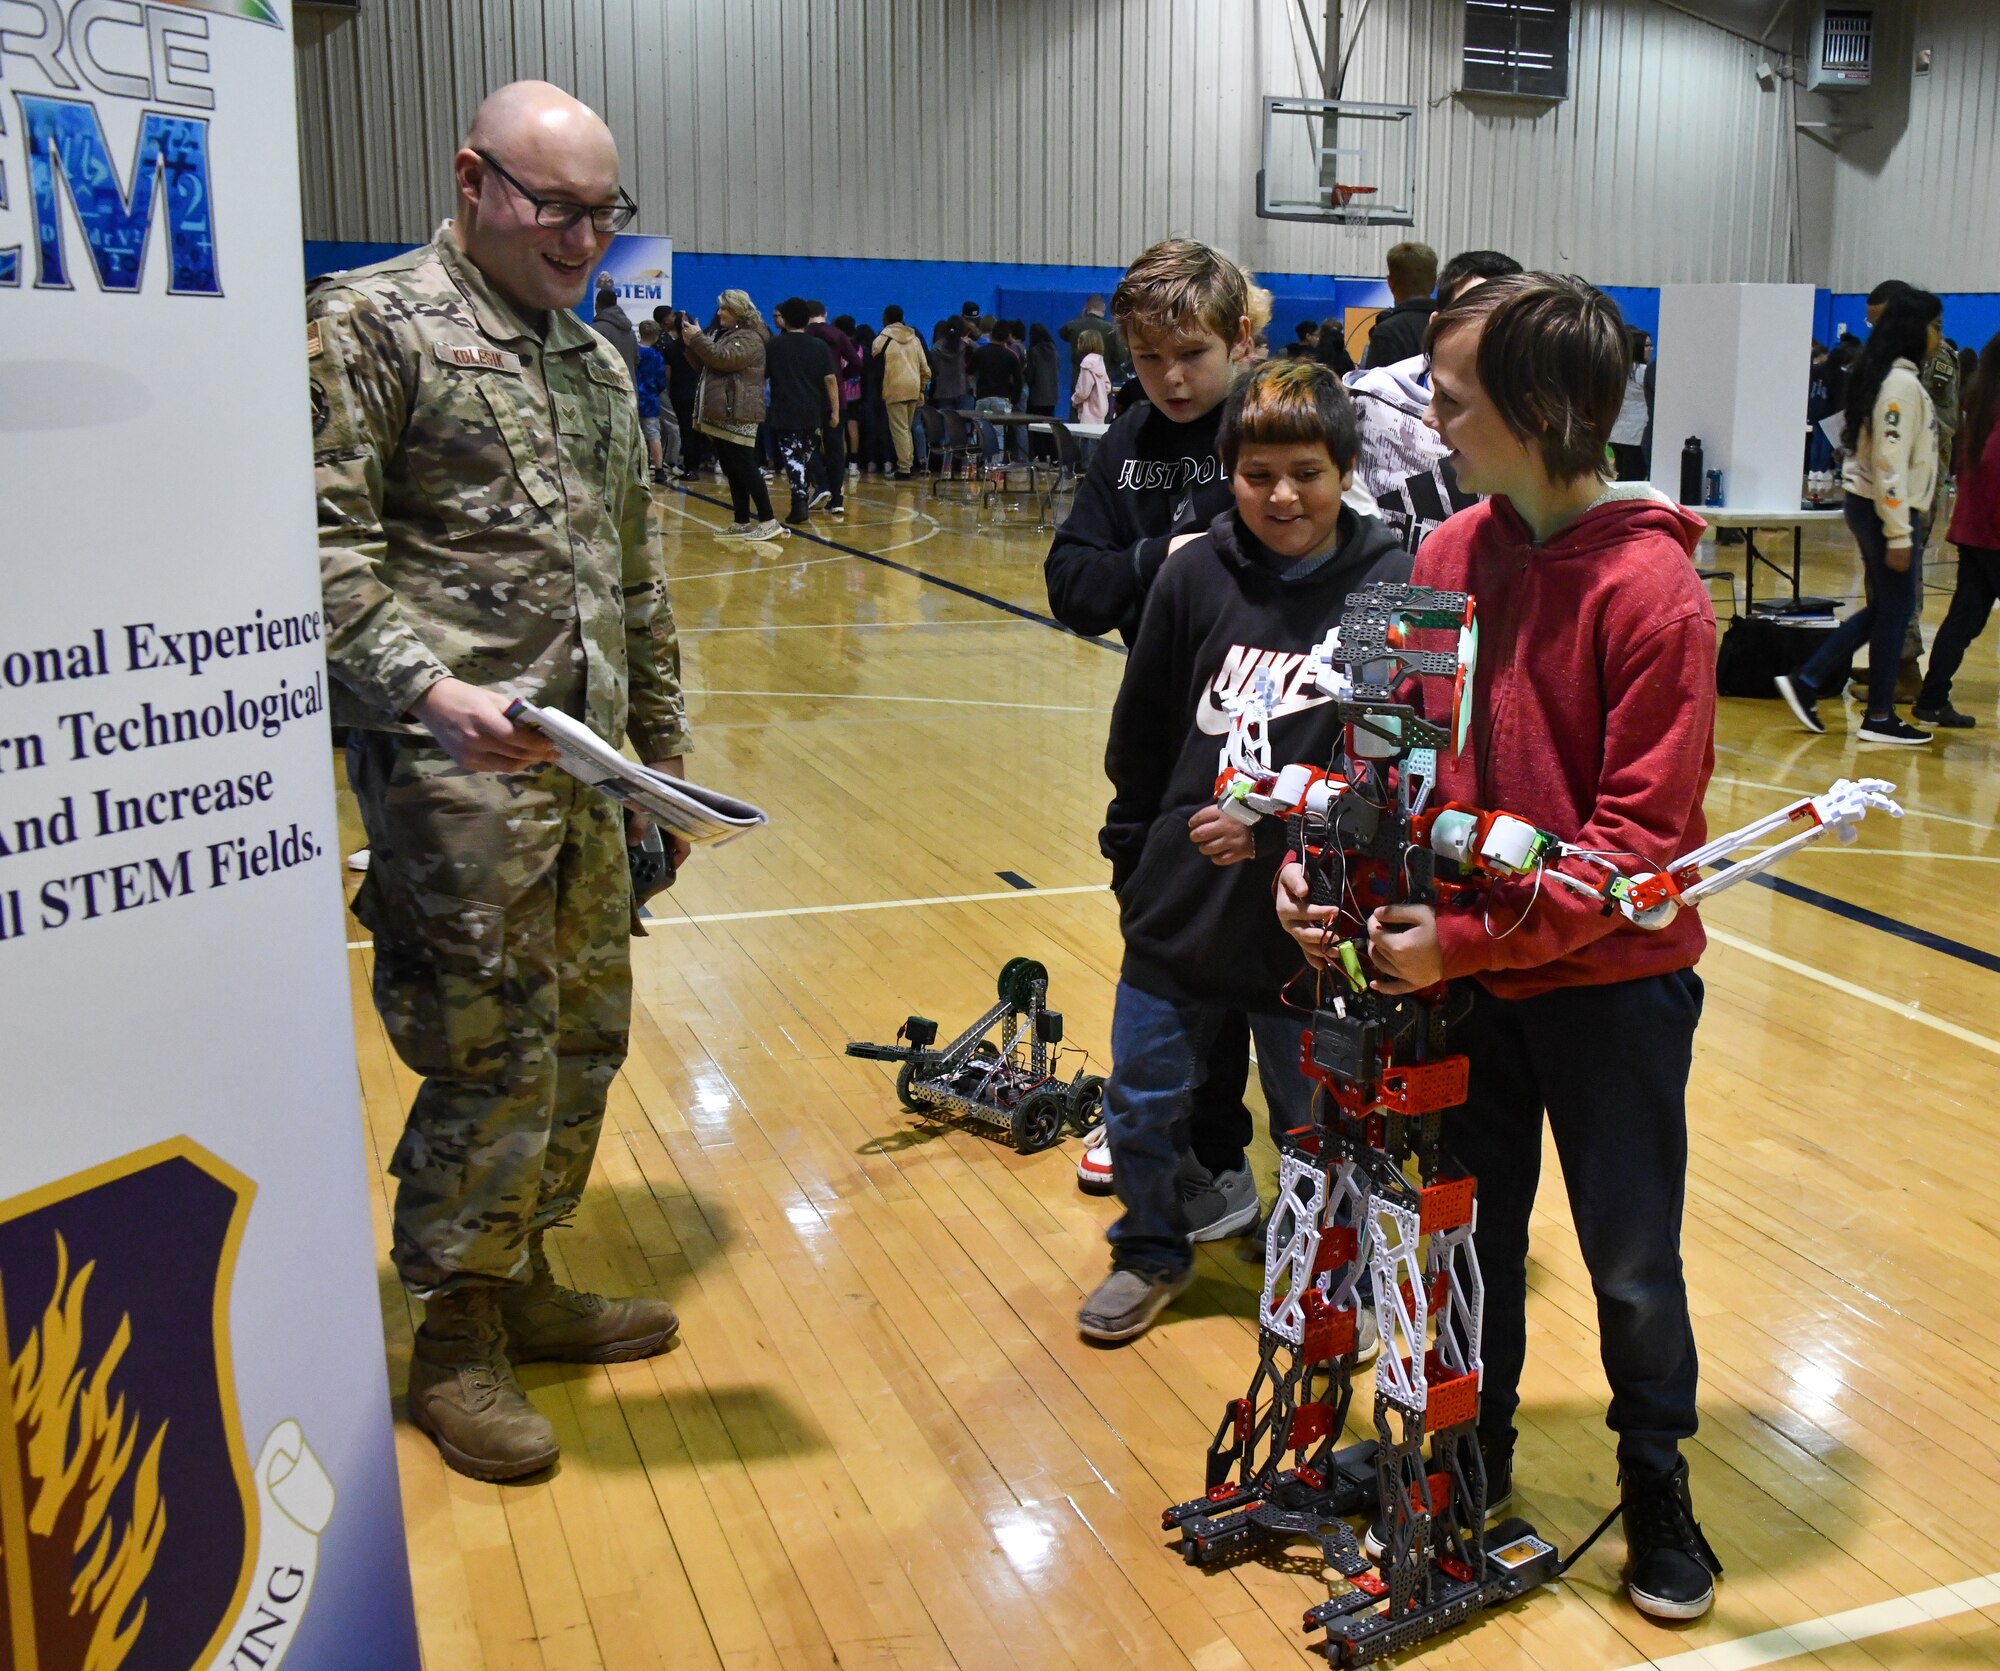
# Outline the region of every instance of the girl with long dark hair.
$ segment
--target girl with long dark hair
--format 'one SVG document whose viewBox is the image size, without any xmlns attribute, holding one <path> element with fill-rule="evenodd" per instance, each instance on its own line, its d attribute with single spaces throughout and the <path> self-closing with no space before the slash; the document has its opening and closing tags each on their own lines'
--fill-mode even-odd
<svg viewBox="0 0 2000 1671">
<path fill-rule="evenodd" d="M 1808 731 L 1825 732 L 1815 704 L 1864 641 L 1870 650 L 1868 702 L 1858 738 L 1867 742 L 1911 746 L 1929 743 L 1932 734 L 1903 722 L 1893 705 L 1901 646 L 1912 611 L 1925 534 L 1923 515 L 1933 501 L 1938 469 L 1935 410 L 1917 369 L 1936 351 L 1941 331 L 1941 303 L 1926 292 L 1909 291 L 1892 301 L 1874 328 L 1849 379 L 1845 393 L 1844 464 L 1845 516 L 1862 554 L 1869 601 L 1845 620 L 1794 676 L 1776 680 L 1778 691 Z"/>
<path fill-rule="evenodd" d="M 1959 552 L 1957 583 L 1947 614 L 1937 633 L 1914 715 L 1920 722 L 1955 729 L 1972 727 L 1976 720 L 1951 706 L 1951 686 L 1967 647 L 1984 629 L 1994 602 L 2000 597 L 2000 334 L 1994 335 L 1981 351 L 1964 400 L 1958 440 L 1958 496 L 1948 536 Z"/>
</svg>

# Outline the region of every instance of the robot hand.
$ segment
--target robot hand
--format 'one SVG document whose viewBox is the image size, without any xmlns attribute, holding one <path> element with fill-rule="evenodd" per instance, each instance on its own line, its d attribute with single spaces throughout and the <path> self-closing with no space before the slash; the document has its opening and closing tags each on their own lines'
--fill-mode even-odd
<svg viewBox="0 0 2000 1671">
<path fill-rule="evenodd" d="M 1904 817 L 1904 811 L 1892 797 L 1896 785 L 1886 780 L 1868 778 L 1859 780 L 1840 779 L 1823 795 L 1810 798 L 1810 804 L 1822 824 L 1832 829 L 1844 844 L 1851 844 L 1859 838 L 1855 827 L 1869 810 L 1885 812 L 1897 819 Z"/>
</svg>

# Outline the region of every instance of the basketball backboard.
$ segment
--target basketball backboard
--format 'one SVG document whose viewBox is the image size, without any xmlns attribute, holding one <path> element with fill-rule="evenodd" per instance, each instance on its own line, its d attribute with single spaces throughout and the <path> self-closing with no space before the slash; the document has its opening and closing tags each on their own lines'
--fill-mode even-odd
<svg viewBox="0 0 2000 1671">
<path fill-rule="evenodd" d="M 1413 225 L 1415 221 L 1416 107 L 1297 97 L 1267 96 L 1263 100 L 1262 164 L 1258 176 L 1258 215 L 1263 218 L 1359 225 Z"/>
</svg>

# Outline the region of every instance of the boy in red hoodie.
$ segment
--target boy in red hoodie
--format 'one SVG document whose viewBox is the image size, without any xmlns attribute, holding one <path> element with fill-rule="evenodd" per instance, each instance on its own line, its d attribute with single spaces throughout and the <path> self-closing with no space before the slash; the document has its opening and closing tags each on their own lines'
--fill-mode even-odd
<svg viewBox="0 0 2000 1671">
<path fill-rule="evenodd" d="M 1715 621 L 1689 555 L 1704 524 L 1642 483 L 1608 483 L 1604 461 L 1630 358 L 1616 304 L 1576 279 L 1526 273 L 1492 279 L 1438 312 L 1428 332 L 1434 386 L 1429 421 L 1447 444 L 1461 486 L 1490 499 L 1447 520 L 1420 549 L 1412 583 L 1474 594 L 1482 633 L 1471 738 L 1456 759 L 1440 754 L 1437 798 L 1511 812 L 1584 847 L 1665 862 L 1705 840 L 1702 798 L 1713 767 Z M 1521 881 L 1466 909 L 1397 905 L 1373 913 L 1368 946 L 1380 988 L 1395 993 L 1461 982 L 1471 1005 L 1451 1040 L 1472 1066 L 1467 1103 L 1446 1116 L 1446 1149 L 1480 1184 L 1478 1246 L 1486 1284 L 1480 1429 L 1494 1509 L 1509 1496 L 1518 1386 L 1525 1355 L 1526 1256 L 1547 1113 L 1596 1300 L 1628 1549 L 1627 1592 L 1651 1616 L 1697 1618 L 1710 1606 L 1719 1565 L 1694 1520 L 1680 1443 L 1696 1431 L 1697 1362 L 1679 1250 L 1687 1158 L 1685 1093 L 1703 987 L 1693 968 L 1705 945 L 1699 916 L 1687 911 L 1665 930 L 1648 933 L 1571 892 Z M 1280 917 L 1316 962 L 1321 908 L 1307 905 L 1304 872 L 1290 865 L 1280 879 Z"/>
</svg>

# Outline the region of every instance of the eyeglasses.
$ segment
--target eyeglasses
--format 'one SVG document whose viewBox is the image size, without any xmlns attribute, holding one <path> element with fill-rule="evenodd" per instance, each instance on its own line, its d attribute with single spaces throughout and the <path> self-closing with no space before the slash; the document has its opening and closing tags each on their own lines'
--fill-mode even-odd
<svg viewBox="0 0 2000 1671">
<path fill-rule="evenodd" d="M 624 230 L 637 215 L 638 204 L 620 187 L 616 203 L 589 205 L 539 196 L 524 185 L 491 155 L 482 149 L 474 153 L 534 208 L 537 225 L 551 229 L 568 230 L 587 217 L 595 231 L 615 233 Z"/>
</svg>

